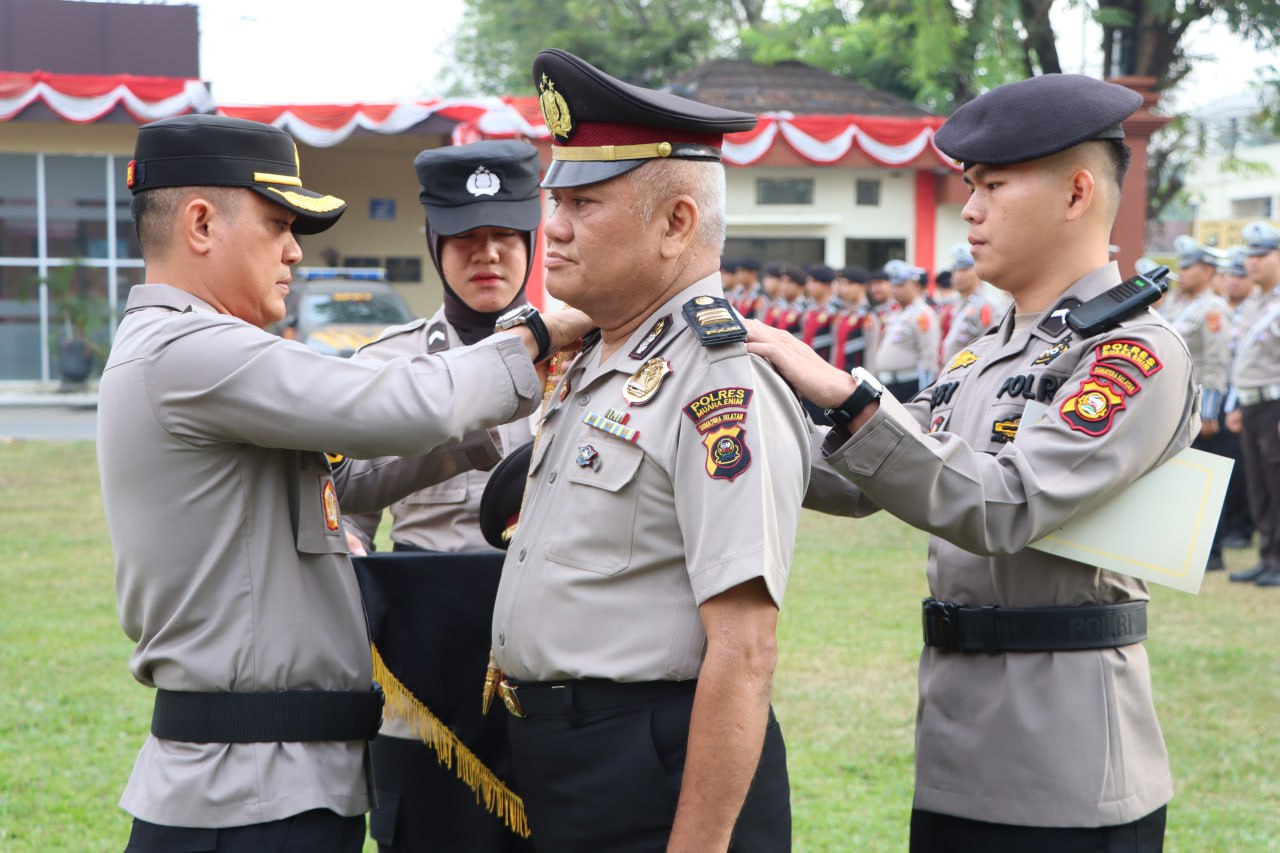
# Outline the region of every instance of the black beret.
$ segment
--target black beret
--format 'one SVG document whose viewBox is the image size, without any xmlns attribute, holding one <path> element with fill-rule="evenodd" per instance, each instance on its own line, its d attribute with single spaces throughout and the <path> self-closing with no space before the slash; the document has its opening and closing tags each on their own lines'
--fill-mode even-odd
<svg viewBox="0 0 1280 853">
<path fill-rule="evenodd" d="M 952 274 L 950 270 L 937 272 L 935 279 L 937 286 L 941 288 L 947 289 L 952 287 Z"/>
<path fill-rule="evenodd" d="M 873 269 L 869 274 L 869 281 L 884 280 L 889 280 L 889 275 L 884 267 Z"/>
<path fill-rule="evenodd" d="M 765 264 L 763 268 L 764 273 L 768 276 L 779 277 L 784 274 L 787 264 L 783 261 L 772 261 Z"/>
<path fill-rule="evenodd" d="M 553 161 L 541 184 L 548 188 L 582 186 L 615 177 L 657 157 L 720 162 L 724 134 L 754 129 L 757 119 L 755 115 L 711 106 L 670 94 L 639 87 L 614 78 L 577 57 L 557 48 L 540 51 L 533 63 L 533 81 L 539 92 L 539 106 L 551 136 Z"/>
<path fill-rule="evenodd" d="M 761 264 L 759 260 L 751 257 L 746 257 L 736 261 L 736 269 L 738 270 L 759 271 L 761 268 Z"/>
<path fill-rule="evenodd" d="M 859 265 L 849 265 L 842 268 L 839 272 L 840 276 L 852 282 L 865 285 L 870 280 L 870 275 L 867 269 Z"/>
<path fill-rule="evenodd" d="M 149 123 L 139 128 L 133 157 L 127 169 L 127 185 L 134 194 L 158 188 L 192 186 L 225 186 L 246 188 L 295 213 L 294 233 L 316 234 L 332 226 L 347 208 L 344 200 L 302 188 L 297 146 L 287 132 L 268 124 L 218 115 L 190 114 Z"/>
<path fill-rule="evenodd" d="M 830 284 L 835 281 L 836 275 L 835 270 L 825 264 L 817 263 L 819 264 L 812 264 L 807 267 L 808 276 L 821 282 Z"/>
<path fill-rule="evenodd" d="M 720 263 L 720 270 L 726 272 L 731 272 L 737 270 L 737 265 L 735 261 L 726 257 L 722 257 Z"/>
<path fill-rule="evenodd" d="M 1077 74 L 1049 74 L 999 86 L 957 109 L 936 132 L 934 142 L 941 151 L 967 167 L 975 164 L 1004 165 L 1043 158 L 1089 140 L 1124 138 L 1120 123 L 1142 105 L 1142 95 L 1126 87 Z"/>
<path fill-rule="evenodd" d="M 541 217 L 542 207 L 539 180 L 540 165 L 537 149 L 526 143 L 513 140 L 492 140 L 420 151 L 413 163 L 420 187 L 420 195 L 431 229 L 439 235 L 452 236 L 483 226 L 506 228 L 519 231 L 536 231 Z"/>
<path fill-rule="evenodd" d="M 808 277 L 807 271 L 802 267 L 791 265 L 786 265 L 782 270 L 781 275 L 792 280 L 797 283 L 804 284 Z"/>
<path fill-rule="evenodd" d="M 517 524 L 532 456 L 533 444 L 532 440 L 517 448 L 503 459 L 492 469 L 481 497 L 479 508 L 479 526 L 486 541 L 494 548 L 506 550 L 509 543 L 503 536 L 504 531 Z"/>
</svg>

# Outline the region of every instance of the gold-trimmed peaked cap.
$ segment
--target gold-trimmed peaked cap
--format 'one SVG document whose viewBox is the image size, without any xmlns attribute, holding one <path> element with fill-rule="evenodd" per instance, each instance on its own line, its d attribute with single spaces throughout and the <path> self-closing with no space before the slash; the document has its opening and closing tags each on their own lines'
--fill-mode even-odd
<svg viewBox="0 0 1280 853">
<path fill-rule="evenodd" d="M 292 229 L 297 234 L 318 234 L 333 225 L 347 208 L 344 200 L 304 188 L 300 177 L 300 165 L 296 143 L 285 131 L 267 124 L 219 115 L 190 114 L 149 123 L 139 128 L 133 160 L 128 165 L 127 184 L 134 194 L 158 188 L 184 186 L 226 186 L 247 188 L 298 215 Z"/>
<path fill-rule="evenodd" d="M 665 92 L 651 90 L 618 80 L 572 54 L 555 48 L 542 50 L 533 61 L 533 78 L 544 120 L 552 138 L 552 162 L 541 184 L 545 188 L 582 186 L 606 180 L 631 170 L 650 159 L 667 158 L 720 162 L 724 134 L 753 129 L 758 121 L 756 115 L 711 106 Z"/>
</svg>

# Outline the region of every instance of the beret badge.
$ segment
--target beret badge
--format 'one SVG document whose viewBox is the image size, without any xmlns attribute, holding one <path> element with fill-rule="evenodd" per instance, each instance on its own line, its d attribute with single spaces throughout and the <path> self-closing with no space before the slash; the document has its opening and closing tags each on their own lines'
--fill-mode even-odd
<svg viewBox="0 0 1280 853">
<path fill-rule="evenodd" d="M 544 72 L 539 83 L 539 104 L 544 121 L 547 127 L 554 136 L 566 140 L 571 136 L 573 129 L 573 124 L 568 103 L 556 88 L 554 82 Z"/>
</svg>

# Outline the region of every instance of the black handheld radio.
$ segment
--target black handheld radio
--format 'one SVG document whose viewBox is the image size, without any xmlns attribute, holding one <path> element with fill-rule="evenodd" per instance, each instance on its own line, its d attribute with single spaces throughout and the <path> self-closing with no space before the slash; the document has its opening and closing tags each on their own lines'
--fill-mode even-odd
<svg viewBox="0 0 1280 853">
<path fill-rule="evenodd" d="M 1124 319 L 1159 300 L 1169 290 L 1165 278 L 1170 272 L 1168 267 L 1159 266 L 1144 274 L 1140 273 L 1071 310 L 1067 317 L 1067 324 L 1082 338 L 1087 338 L 1112 329 Z"/>
</svg>

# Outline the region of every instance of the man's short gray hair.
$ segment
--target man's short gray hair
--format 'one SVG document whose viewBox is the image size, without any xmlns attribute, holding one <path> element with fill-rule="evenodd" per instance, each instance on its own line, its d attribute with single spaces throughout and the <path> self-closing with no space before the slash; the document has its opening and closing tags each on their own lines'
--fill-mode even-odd
<svg viewBox="0 0 1280 853">
<path fill-rule="evenodd" d="M 680 195 L 688 195 L 694 200 L 699 212 L 699 223 L 694 242 L 720 253 L 725 241 L 726 197 L 725 169 L 722 164 L 715 162 L 684 160 L 655 160 L 649 161 L 627 173 L 636 194 L 635 210 L 645 224 L 651 222 L 656 203 Z"/>
</svg>

